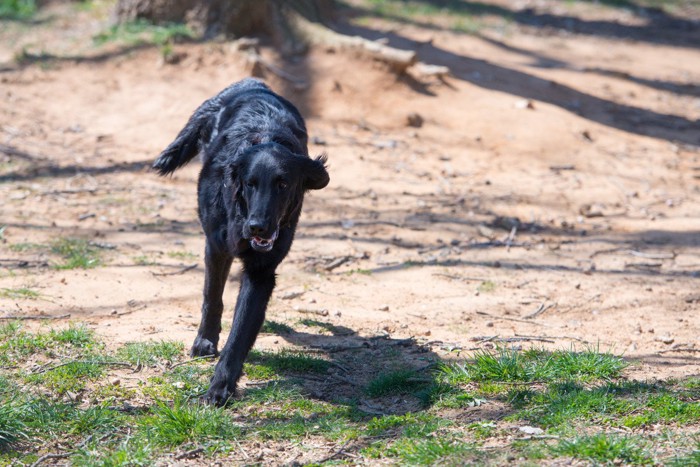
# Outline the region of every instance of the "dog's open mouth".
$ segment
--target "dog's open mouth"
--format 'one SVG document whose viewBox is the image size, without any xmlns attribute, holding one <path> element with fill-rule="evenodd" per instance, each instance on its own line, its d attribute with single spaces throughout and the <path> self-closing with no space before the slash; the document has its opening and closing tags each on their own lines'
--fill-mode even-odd
<svg viewBox="0 0 700 467">
<path fill-rule="evenodd" d="M 280 229 L 277 229 L 270 238 L 265 238 L 254 236 L 250 239 L 250 243 L 253 249 L 260 252 L 267 252 L 271 250 L 274 246 L 274 242 L 277 238 Z"/>
</svg>

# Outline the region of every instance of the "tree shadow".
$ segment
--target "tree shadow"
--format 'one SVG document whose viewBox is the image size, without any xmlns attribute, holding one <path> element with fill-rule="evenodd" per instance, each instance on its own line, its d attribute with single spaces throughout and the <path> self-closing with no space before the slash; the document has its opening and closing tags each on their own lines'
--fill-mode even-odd
<svg viewBox="0 0 700 467">
<path fill-rule="evenodd" d="M 597 2 L 622 9 L 643 20 L 643 24 L 628 25 L 612 20 L 586 20 L 577 17 L 538 11 L 534 8 L 512 9 L 497 5 L 480 2 L 457 0 L 419 0 L 411 2 L 424 10 L 424 15 L 436 14 L 447 15 L 451 18 L 470 18 L 487 16 L 495 16 L 516 24 L 541 30 L 561 31 L 569 33 L 612 39 L 627 40 L 692 48 L 697 48 L 700 43 L 700 27 L 696 20 L 674 16 L 659 8 L 642 6 L 639 2 L 622 0 L 612 0 Z M 347 7 L 347 13 L 354 16 L 379 16 L 392 21 L 409 24 L 428 29 L 443 29 L 430 22 L 418 19 L 421 15 L 403 15 L 392 13 L 390 9 L 379 7 L 375 8 L 355 6 Z"/>
<path fill-rule="evenodd" d="M 698 122 L 681 116 L 661 113 L 647 109 L 614 102 L 583 92 L 568 86 L 487 61 L 457 54 L 430 43 L 412 41 L 395 32 L 383 32 L 360 26 L 351 26 L 352 33 L 370 40 L 385 38 L 392 47 L 417 50 L 419 57 L 427 62 L 448 67 L 455 78 L 468 82 L 476 86 L 554 105 L 581 117 L 603 125 L 630 133 L 693 145 L 700 145 L 700 134 L 691 130 L 697 127 Z"/>
</svg>

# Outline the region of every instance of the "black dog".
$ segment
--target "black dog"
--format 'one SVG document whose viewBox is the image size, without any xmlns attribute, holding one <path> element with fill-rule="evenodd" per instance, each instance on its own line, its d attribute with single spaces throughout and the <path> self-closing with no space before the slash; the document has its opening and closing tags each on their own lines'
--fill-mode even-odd
<svg viewBox="0 0 700 467">
<path fill-rule="evenodd" d="M 329 182 L 325 155 L 312 159 L 308 156 L 306 127 L 300 113 L 290 102 L 271 91 L 265 84 L 253 79 L 246 79 L 227 88 L 200 106 L 174 141 L 163 152 L 152 166 L 162 175 L 168 175 L 202 152 L 203 164 L 198 183 L 198 213 L 206 237 L 205 264 L 206 269 L 201 323 L 191 351 L 192 356 L 216 355 L 223 309 L 222 294 L 233 259 L 239 257 L 243 264 L 241 284 L 230 334 L 222 350 L 205 401 L 222 406 L 234 393 L 246 356 L 254 343 L 264 320 L 266 308 L 275 284 L 275 271 L 290 249 L 301 210 L 305 190 L 324 188 Z"/>
</svg>

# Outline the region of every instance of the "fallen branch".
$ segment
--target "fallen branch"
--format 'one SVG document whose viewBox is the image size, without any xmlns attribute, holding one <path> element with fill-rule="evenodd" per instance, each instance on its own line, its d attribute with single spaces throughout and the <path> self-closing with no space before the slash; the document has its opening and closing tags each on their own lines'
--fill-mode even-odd
<svg viewBox="0 0 700 467">
<path fill-rule="evenodd" d="M 71 453 L 59 453 L 55 454 L 46 454 L 38 458 L 30 467 L 36 467 L 48 460 L 55 459 L 64 459 L 69 457 L 73 454 Z"/>
<path fill-rule="evenodd" d="M 204 452 L 204 448 L 200 447 L 182 453 L 175 457 L 176 460 L 180 460 L 189 458 L 193 457 L 198 454 Z"/>
<path fill-rule="evenodd" d="M 205 355 L 207 356 L 203 356 L 195 357 L 191 359 L 181 362 L 178 363 L 169 367 L 168 370 L 172 370 L 178 367 L 198 361 L 206 359 L 212 359 L 217 357 L 214 355 Z"/>
<path fill-rule="evenodd" d="M 68 318 L 72 315 L 68 314 L 63 314 L 65 315 L 51 316 L 38 315 L 32 316 L 24 316 L 14 315 L 4 316 L 0 316 L 0 320 L 55 320 Z"/>
<path fill-rule="evenodd" d="M 308 314 L 312 314 L 322 316 L 328 316 L 330 312 L 326 309 L 320 309 L 304 308 L 296 306 L 295 307 L 294 305 L 293 310 L 300 313 Z"/>
<path fill-rule="evenodd" d="M 542 302 L 538 308 L 538 309 L 534 311 L 534 312 L 523 317 L 525 319 L 532 319 L 542 314 L 549 309 L 555 307 L 557 303 L 552 303 L 546 304 L 546 302 Z"/>
<path fill-rule="evenodd" d="M 532 336 L 515 334 L 516 337 L 531 338 L 557 339 L 566 339 L 575 340 L 584 343 L 588 343 L 588 341 L 582 339 L 577 337 L 571 336 Z"/>
<path fill-rule="evenodd" d="M 183 274 L 186 272 L 196 268 L 198 264 L 194 263 L 196 264 L 189 265 L 182 268 L 176 271 L 170 272 L 164 272 L 160 273 L 156 272 L 152 272 L 152 275 L 157 276 L 162 276 L 179 275 Z"/>
<path fill-rule="evenodd" d="M 498 316 L 487 313 L 488 312 L 477 311 L 476 313 L 479 315 L 487 316 L 496 319 L 506 320 L 511 321 L 525 323 L 530 324 L 534 324 L 540 326 L 550 326 L 543 323 L 533 322 L 535 321 L 530 321 L 522 319 L 513 318 Z"/>
<path fill-rule="evenodd" d="M 32 373 L 35 374 L 39 374 L 55 370 L 59 368 L 67 366 L 73 364 L 91 364 L 96 365 L 115 366 L 119 366 L 133 368 L 133 364 L 126 362 L 105 362 L 101 361 L 79 360 L 75 360 L 71 361 L 65 362 L 54 366 L 41 368 Z"/>
</svg>

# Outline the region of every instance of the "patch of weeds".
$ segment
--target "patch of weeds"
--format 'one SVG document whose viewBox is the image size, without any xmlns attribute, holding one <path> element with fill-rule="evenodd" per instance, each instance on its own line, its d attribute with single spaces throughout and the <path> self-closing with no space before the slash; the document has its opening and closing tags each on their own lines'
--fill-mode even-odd
<svg viewBox="0 0 700 467">
<path fill-rule="evenodd" d="M 17 442 L 28 438 L 27 429 L 25 422 L 27 409 L 26 403 L 22 402 L 15 394 L 8 397 L 0 397 L 0 452 L 10 449 Z"/>
<path fill-rule="evenodd" d="M 274 334 L 279 335 L 283 335 L 290 334 L 294 332 L 293 328 L 285 324 L 270 320 L 266 320 L 263 324 L 260 332 Z"/>
<path fill-rule="evenodd" d="M 100 466 L 148 466 L 153 465 L 153 448 L 149 441 L 143 437 L 137 437 L 127 436 L 126 438 L 110 441 L 102 441 L 93 439 L 83 447 L 79 448 L 75 455 L 71 456 L 71 463 L 76 466 L 83 466 L 87 467 Z"/>
<path fill-rule="evenodd" d="M 22 324 L 20 320 L 16 320 L 14 321 L 8 321 L 0 324 L 0 340 L 4 340 L 16 334 L 21 330 Z"/>
<path fill-rule="evenodd" d="M 330 323 L 312 319 L 307 318 L 299 320 L 299 324 L 309 327 L 315 327 L 329 332 L 334 335 L 345 335 L 352 334 L 352 331 L 342 327 L 334 325 Z"/>
<path fill-rule="evenodd" d="M 55 268 L 61 270 L 75 269 L 77 268 L 88 269 L 100 266 L 102 263 L 98 249 L 91 245 L 87 240 L 78 238 L 62 238 L 55 241 L 51 244 L 51 251 L 55 254 L 59 255 L 63 258 L 63 262 L 54 265 Z"/>
<path fill-rule="evenodd" d="M 234 410 L 249 407 L 252 405 L 267 405 L 275 403 L 295 401 L 305 399 L 298 387 L 285 382 L 274 381 L 264 386 L 247 389 L 241 399 L 234 400 L 230 404 Z"/>
<path fill-rule="evenodd" d="M 94 331 L 82 325 L 71 325 L 67 328 L 62 330 L 51 330 L 49 333 L 49 338 L 56 343 L 69 346 L 88 349 L 94 347 L 97 343 L 95 339 Z"/>
<path fill-rule="evenodd" d="M 424 390 L 417 393 L 416 395 L 426 406 L 430 406 L 436 408 L 462 408 L 480 405 L 483 401 L 457 387 L 445 383 L 437 382 L 432 384 Z"/>
<path fill-rule="evenodd" d="M 128 343 L 122 347 L 117 352 L 117 357 L 122 359 L 136 366 L 153 366 L 164 363 L 171 364 L 183 355 L 184 349 L 184 343 L 177 341 L 149 341 L 147 342 L 140 342 Z"/>
<path fill-rule="evenodd" d="M 676 467 L 684 467 L 694 465 L 700 465 L 700 439 L 696 443 L 695 448 L 690 452 L 686 454 L 678 455 L 669 461 L 669 465 Z"/>
<path fill-rule="evenodd" d="M 13 299 L 27 299 L 34 300 L 40 298 L 41 294 L 30 288 L 26 287 L 20 288 L 0 288 L 0 298 Z"/>
<path fill-rule="evenodd" d="M 187 251 L 172 251 L 167 253 L 167 256 L 176 259 L 183 261 L 193 261 L 197 259 L 198 255 L 195 254 Z"/>
<path fill-rule="evenodd" d="M 492 292 L 496 289 L 496 285 L 494 282 L 490 281 L 484 281 L 477 287 L 477 291 L 480 293 L 487 293 Z"/>
<path fill-rule="evenodd" d="M 157 262 L 150 257 L 146 255 L 140 255 L 132 258 L 134 264 L 141 266 L 151 266 L 157 264 Z"/>
<path fill-rule="evenodd" d="M 569 440 L 562 440 L 550 449 L 557 455 L 572 457 L 598 463 L 608 463 L 612 464 L 621 462 L 637 465 L 648 465 L 653 464 L 653 460 L 645 451 L 640 440 L 630 437 L 626 437 L 603 434 L 597 434 L 589 436 L 582 436 Z"/>
<path fill-rule="evenodd" d="M 320 435 L 333 440 L 357 436 L 354 426 L 349 422 L 342 412 L 333 412 L 325 414 L 317 414 L 305 415 L 297 411 L 284 419 L 276 418 L 266 419 L 266 421 L 255 427 L 254 434 L 267 439 L 284 440 L 303 438 L 312 435 Z"/>
<path fill-rule="evenodd" d="M 284 349 L 276 352 L 252 350 L 249 355 L 249 363 L 254 364 L 260 367 L 265 367 L 274 373 L 281 372 L 296 372 L 298 373 L 311 372 L 321 373 L 327 371 L 330 365 L 329 361 L 307 355 L 303 353 Z"/>
<path fill-rule="evenodd" d="M 241 435 L 240 428 L 235 426 L 227 411 L 223 409 L 197 403 L 191 403 L 178 397 L 171 405 L 161 401 L 157 401 L 150 414 L 139 421 L 140 428 L 148 434 L 148 438 L 157 445 L 173 447 L 188 442 L 194 441 L 204 445 L 207 441 L 237 438 Z"/>
<path fill-rule="evenodd" d="M 271 367 L 267 366 L 254 364 L 245 362 L 243 370 L 245 374 L 250 380 L 257 381 L 262 381 L 276 379 L 279 375 Z"/>
<path fill-rule="evenodd" d="M 384 396 L 388 394 L 398 394 L 411 392 L 426 386 L 430 382 L 424 379 L 417 378 L 415 370 L 397 370 L 391 372 L 379 375 L 369 383 L 365 391 L 369 396 L 374 397 Z"/>
<path fill-rule="evenodd" d="M 82 362 L 67 362 L 42 373 L 30 375 L 25 378 L 28 382 L 41 385 L 61 396 L 69 392 L 76 393 L 83 390 L 86 386 L 88 382 L 93 381 L 102 376 L 104 372 L 104 366 L 96 363 Z"/>
<path fill-rule="evenodd" d="M 356 274 L 365 275 L 369 276 L 373 274 L 373 272 L 371 269 L 367 269 L 358 268 L 350 270 L 345 273 L 350 276 Z"/>
<path fill-rule="evenodd" d="M 425 413 L 407 413 L 403 415 L 387 415 L 380 417 L 375 417 L 368 422 L 366 426 L 366 433 L 370 436 L 374 436 L 385 435 L 398 432 L 403 436 L 407 438 L 419 438 L 427 436 L 436 431 L 439 427 L 443 426 L 448 422 L 433 415 Z"/>
<path fill-rule="evenodd" d="M 31 18 L 37 12 L 37 6 L 35 0 L 0 0 L 0 19 L 13 19 L 18 20 Z"/>
<path fill-rule="evenodd" d="M 192 30 L 184 24 L 180 24 L 174 23 L 162 25 L 156 25 L 144 20 L 138 20 L 132 22 L 124 23 L 113 26 L 107 30 L 94 36 L 93 40 L 96 45 L 103 45 L 110 42 L 117 42 L 129 45 L 135 45 L 152 44 L 162 46 L 178 40 L 195 38 Z"/>
<path fill-rule="evenodd" d="M 424 440 L 418 440 L 406 438 L 399 439 L 389 447 L 388 453 L 401 459 L 404 463 L 412 465 L 460 465 L 470 464 L 464 459 L 471 453 L 475 453 L 474 448 L 469 444 L 462 442 L 439 438 L 435 437 Z"/>
<path fill-rule="evenodd" d="M 676 395 L 669 393 L 651 395 L 646 401 L 640 404 L 643 408 L 643 413 L 639 414 L 630 415 L 622 419 L 621 424 L 629 428 L 636 428 L 640 426 L 646 426 L 660 422 L 665 423 L 677 423 L 682 424 L 695 423 L 700 421 L 700 404 L 694 401 L 689 402 L 683 400 Z"/>
<path fill-rule="evenodd" d="M 17 252 L 23 252 L 35 250 L 41 250 L 45 248 L 43 245 L 34 243 L 23 242 L 9 245 L 10 251 Z"/>
<path fill-rule="evenodd" d="M 0 344 L 0 362 L 11 362 L 22 361 L 31 355 L 37 353 L 43 353 L 49 350 L 51 346 L 51 341 L 48 334 L 36 334 L 36 335 L 19 330 L 15 330 L 11 335 L 7 335 Z"/>
<path fill-rule="evenodd" d="M 550 382 L 566 380 L 588 381 L 618 377 L 627 364 L 621 357 L 591 349 L 579 352 L 573 350 L 567 351 L 560 350 L 552 352 L 534 349 L 523 352 L 502 348 L 495 351 L 479 351 L 474 354 L 473 362 L 445 365 L 440 368 L 444 381 L 454 384 L 462 384 L 475 381 L 508 382 Z"/>
<path fill-rule="evenodd" d="M 494 435 L 497 429 L 496 423 L 491 422 L 476 422 L 469 424 L 467 428 L 472 432 L 477 439 L 485 439 L 490 437 Z"/>
</svg>

